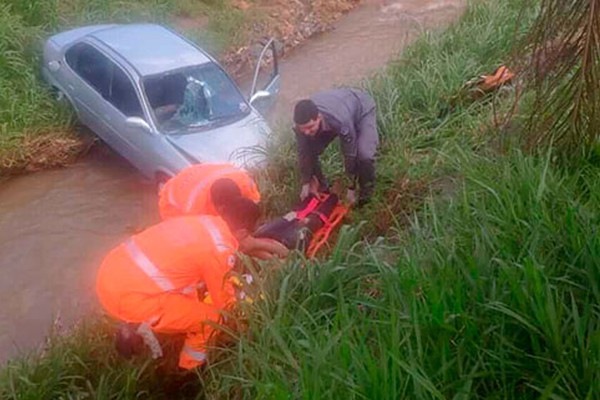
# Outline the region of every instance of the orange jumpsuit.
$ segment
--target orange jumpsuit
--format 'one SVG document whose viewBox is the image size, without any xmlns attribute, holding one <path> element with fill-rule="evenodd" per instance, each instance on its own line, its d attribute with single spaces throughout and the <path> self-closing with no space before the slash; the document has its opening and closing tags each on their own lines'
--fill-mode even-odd
<svg viewBox="0 0 600 400">
<path fill-rule="evenodd" d="M 207 163 L 193 165 L 183 170 L 174 177 L 167 181 L 159 193 L 159 212 L 163 220 L 176 216 L 200 214 L 209 215 L 218 215 L 211 198 L 210 191 L 212 183 L 221 178 L 227 178 L 233 180 L 240 189 L 242 195 L 257 203 L 260 201 L 260 195 L 254 181 L 245 170 L 238 168 L 231 164 L 211 164 Z"/>
<path fill-rule="evenodd" d="M 235 299 L 234 289 L 225 277 L 234 265 L 238 243 L 223 220 L 214 216 L 185 216 L 164 221 L 132 237 L 111 251 L 101 265 L 97 278 L 96 289 L 100 302 L 109 314 L 125 322 L 149 324 L 153 331 L 159 333 L 187 333 L 186 340 L 180 355 L 179 366 L 188 369 L 202 365 L 206 357 L 206 343 L 214 329 L 204 322 L 219 322 L 219 312 Z M 199 290 L 206 290 L 213 304 L 204 304 L 198 296 Z"/>
</svg>

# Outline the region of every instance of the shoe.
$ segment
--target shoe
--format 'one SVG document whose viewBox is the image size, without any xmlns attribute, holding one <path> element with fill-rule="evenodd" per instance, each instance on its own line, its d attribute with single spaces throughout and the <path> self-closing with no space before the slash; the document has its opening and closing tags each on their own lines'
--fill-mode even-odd
<svg viewBox="0 0 600 400">
<path fill-rule="evenodd" d="M 118 353 L 124 358 L 129 359 L 135 355 L 142 353 L 144 348 L 144 342 L 142 337 L 136 332 L 139 324 L 127 323 L 121 323 L 118 327 L 115 336 L 115 346 Z"/>
<path fill-rule="evenodd" d="M 356 208 L 359 209 L 360 209 L 366 205 L 371 201 L 371 198 L 369 197 L 365 197 L 367 198 L 359 198 L 356 204 Z"/>
</svg>

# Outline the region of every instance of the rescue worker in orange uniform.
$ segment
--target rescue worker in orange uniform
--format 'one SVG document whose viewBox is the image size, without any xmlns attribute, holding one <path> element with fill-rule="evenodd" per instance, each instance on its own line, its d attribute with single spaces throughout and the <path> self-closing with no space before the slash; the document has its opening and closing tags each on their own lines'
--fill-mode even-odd
<svg viewBox="0 0 600 400">
<path fill-rule="evenodd" d="M 190 166 L 165 183 L 159 194 L 159 211 L 162 219 L 185 215 L 219 215 L 219 208 L 222 204 L 223 200 L 240 195 L 251 200 L 257 204 L 260 200 L 260 194 L 254 181 L 246 171 L 231 164 L 222 164 L 207 163 Z M 211 191 L 211 187 L 217 182 L 221 183 L 218 190 Z M 224 179 L 229 184 L 224 184 Z"/>
<path fill-rule="evenodd" d="M 186 340 L 180 354 L 179 367 L 189 369 L 200 366 L 205 362 L 207 341 L 214 330 L 207 322 L 219 323 L 221 312 L 235 300 L 234 289 L 226 278 L 235 264 L 237 251 L 248 253 L 266 251 L 285 256 L 285 252 L 280 252 L 280 247 L 273 247 L 272 243 L 253 238 L 249 234 L 254 228 L 259 217 L 259 207 L 249 199 L 239 198 L 224 206 L 220 216 L 203 215 L 187 216 L 168 219 L 132 237 L 109 253 L 102 263 L 97 276 L 96 289 L 100 302 L 109 314 L 124 322 L 146 328 L 146 333 L 186 333 Z M 210 304 L 203 302 L 200 293 L 210 296 Z"/>
</svg>

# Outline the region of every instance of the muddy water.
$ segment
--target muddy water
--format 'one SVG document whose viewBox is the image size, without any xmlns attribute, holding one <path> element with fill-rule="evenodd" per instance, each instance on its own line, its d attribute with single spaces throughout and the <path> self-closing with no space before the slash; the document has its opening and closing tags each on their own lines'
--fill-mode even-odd
<svg viewBox="0 0 600 400">
<path fill-rule="evenodd" d="M 465 0 L 365 0 L 363 5 L 340 20 L 333 31 L 312 39 L 282 62 L 281 70 L 283 84 L 276 112 L 280 119 L 282 115 L 288 118 L 294 102 L 319 90 L 342 84 L 354 84 L 380 69 L 409 43 L 425 30 L 439 28 L 458 17 L 464 8 Z"/>
<path fill-rule="evenodd" d="M 156 197 L 153 185 L 141 180 L 137 172 L 116 155 L 96 152 L 85 161 L 63 170 L 38 173 L 4 182 L 0 189 L 0 270 L 3 276 L 0 280 L 0 359 L 4 359 L 39 342 L 55 321 L 67 323 L 93 305 L 93 282 L 94 272 L 102 256 L 128 234 L 156 219 Z"/>
<path fill-rule="evenodd" d="M 97 150 L 83 161 L 66 169 L 37 173 L 0 183 L 0 272 L 3 276 L 0 282 L 0 361 L 40 344 L 55 320 L 66 326 L 80 315 L 96 306 L 93 289 L 95 271 L 104 254 L 131 233 L 158 220 L 155 189 L 117 155 Z M 317 90 L 345 82 L 355 82 L 381 67 L 424 29 L 437 28 L 457 17 L 462 9 L 463 0 L 431 0 L 379 1 L 366 0 L 364 4 L 339 21 L 335 30 L 321 35 L 290 54 L 281 64 L 282 90 L 276 109 L 279 120 L 288 118 L 292 102 Z"/>
</svg>

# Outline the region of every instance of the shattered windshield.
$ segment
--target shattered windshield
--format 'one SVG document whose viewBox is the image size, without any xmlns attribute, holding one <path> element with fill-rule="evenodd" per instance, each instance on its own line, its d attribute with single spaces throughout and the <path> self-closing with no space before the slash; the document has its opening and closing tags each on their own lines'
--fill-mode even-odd
<svg viewBox="0 0 600 400">
<path fill-rule="evenodd" d="M 153 113 L 160 130 L 168 134 L 183 133 L 215 124 L 239 119 L 249 112 L 249 107 L 242 96 L 228 76 L 214 63 L 209 63 L 145 78 L 143 85 Z"/>
</svg>

